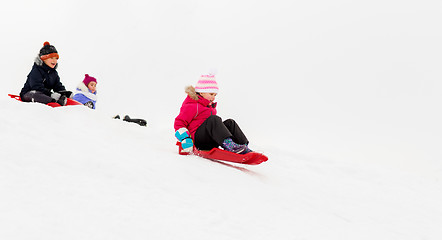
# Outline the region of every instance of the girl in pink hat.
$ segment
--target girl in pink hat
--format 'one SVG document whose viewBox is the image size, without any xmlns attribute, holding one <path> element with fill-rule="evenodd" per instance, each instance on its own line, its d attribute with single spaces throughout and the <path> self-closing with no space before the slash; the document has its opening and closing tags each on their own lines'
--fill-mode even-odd
<svg viewBox="0 0 442 240">
<path fill-rule="evenodd" d="M 217 114 L 215 98 L 219 90 L 214 74 L 210 74 L 201 76 L 195 87 L 188 85 L 185 89 L 187 96 L 182 105 L 179 114 L 175 119 L 174 125 L 175 135 L 180 142 L 184 152 L 192 152 L 194 144 L 198 150 L 209 150 L 220 146 L 225 150 L 241 154 L 245 154 L 252 151 L 248 147 L 249 142 L 244 134 L 238 125 L 234 120 L 230 119 L 223 121 Z"/>
<path fill-rule="evenodd" d="M 95 107 L 97 99 L 97 95 L 96 88 L 97 82 L 96 78 L 92 77 L 85 73 L 85 77 L 83 81 L 77 86 L 75 95 L 74 95 L 73 99 L 92 109 L 95 109 Z"/>
</svg>

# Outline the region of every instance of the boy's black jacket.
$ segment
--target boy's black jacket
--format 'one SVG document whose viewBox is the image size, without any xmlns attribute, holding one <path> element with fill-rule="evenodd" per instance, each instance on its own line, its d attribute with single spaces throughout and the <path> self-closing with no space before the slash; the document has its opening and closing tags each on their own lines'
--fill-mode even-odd
<svg viewBox="0 0 442 240">
<path fill-rule="evenodd" d="M 56 69 L 58 65 L 54 68 L 47 66 L 41 59 L 37 58 L 29 74 L 28 74 L 26 82 L 20 93 L 20 97 L 24 98 L 23 95 L 32 90 L 39 91 L 49 96 L 51 95 L 51 89 L 55 92 L 66 90 L 62 83 L 60 82 L 60 78 Z"/>
</svg>

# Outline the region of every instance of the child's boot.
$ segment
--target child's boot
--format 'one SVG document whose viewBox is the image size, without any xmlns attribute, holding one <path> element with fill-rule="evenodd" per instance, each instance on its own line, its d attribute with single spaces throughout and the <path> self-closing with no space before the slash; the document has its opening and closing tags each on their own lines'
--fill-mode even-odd
<svg viewBox="0 0 442 240">
<path fill-rule="evenodd" d="M 244 150 L 244 154 L 251 152 L 253 152 L 253 150 L 252 150 L 247 146 L 249 145 L 245 145 L 246 149 Z"/>
<path fill-rule="evenodd" d="M 231 138 L 226 138 L 223 142 L 222 146 L 225 150 L 236 153 L 240 154 L 244 154 L 246 153 L 245 151 L 249 148 L 245 145 L 238 144 L 234 142 L 233 141 Z"/>
</svg>

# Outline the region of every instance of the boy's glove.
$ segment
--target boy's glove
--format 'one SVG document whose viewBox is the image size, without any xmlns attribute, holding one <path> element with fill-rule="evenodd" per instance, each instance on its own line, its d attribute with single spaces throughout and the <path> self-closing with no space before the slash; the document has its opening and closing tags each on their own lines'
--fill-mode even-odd
<svg viewBox="0 0 442 240">
<path fill-rule="evenodd" d="M 175 135 L 179 142 L 180 142 L 184 152 L 192 152 L 193 150 L 193 140 L 191 139 L 189 131 L 185 128 L 184 127 L 179 129 L 175 132 Z"/>
<path fill-rule="evenodd" d="M 61 91 L 58 92 L 58 93 L 68 98 L 72 98 L 73 97 L 73 93 L 71 91 L 63 90 Z"/>
<path fill-rule="evenodd" d="M 65 106 L 67 102 L 67 98 L 65 96 L 61 95 L 57 101 L 57 104 L 58 102 L 61 106 Z"/>
<path fill-rule="evenodd" d="M 55 93 L 51 93 L 51 98 L 55 99 L 55 101 L 58 101 L 60 98 L 61 94 L 57 92 L 53 92 Z"/>
</svg>

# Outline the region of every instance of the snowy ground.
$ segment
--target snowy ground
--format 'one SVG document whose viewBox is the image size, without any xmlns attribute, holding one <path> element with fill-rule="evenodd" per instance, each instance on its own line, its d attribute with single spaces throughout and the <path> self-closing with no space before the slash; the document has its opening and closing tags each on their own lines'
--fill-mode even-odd
<svg viewBox="0 0 442 240">
<path fill-rule="evenodd" d="M 288 151 L 263 147 L 271 160 L 258 166 L 225 165 L 190 156 L 179 156 L 167 132 L 151 126 L 147 128 L 113 119 L 81 106 L 54 109 L 41 105 L 19 103 L 4 98 L 0 102 L 3 110 L 9 116 L 1 118 L 2 146 L 0 176 L 1 197 L 0 202 L 1 239 L 244 239 L 436 239 L 441 236 L 440 225 L 442 219 L 440 183 L 431 179 L 379 166 L 310 158 Z"/>
<path fill-rule="evenodd" d="M 0 97 L 0 239 L 297 239 L 427 239 L 441 239 L 442 163 L 441 91 L 442 35 L 440 29 L 442 3 L 438 1 L 373 1 L 369 2 L 321 1 L 298 3 L 291 1 L 107 1 L 18 1 L 1 3 L 0 17 L 2 56 L 0 63 L 2 71 Z M 174 145 L 173 120 L 184 97 L 184 86 L 195 83 L 199 75 L 212 67 L 217 68 L 221 92 L 217 98 L 220 117 L 236 119 L 251 141 L 251 147 L 269 156 L 269 161 L 258 166 L 226 165 L 193 156 L 179 156 Z M 72 91 L 86 73 L 98 78 L 99 102 L 95 111 L 79 106 L 52 108 L 43 105 L 21 103 L 7 97 L 7 93 L 19 93 L 34 58 L 45 40 L 54 44 L 60 53 L 59 72 L 65 86 Z M 117 114 L 145 118 L 150 123 L 147 128 L 111 118 Z"/>
</svg>

